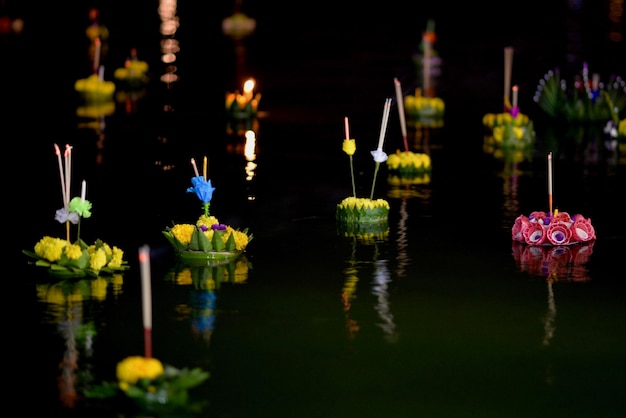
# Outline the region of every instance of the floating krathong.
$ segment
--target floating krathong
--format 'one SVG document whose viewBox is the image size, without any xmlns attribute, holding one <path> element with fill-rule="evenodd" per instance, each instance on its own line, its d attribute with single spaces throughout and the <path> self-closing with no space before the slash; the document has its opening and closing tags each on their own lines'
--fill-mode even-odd
<svg viewBox="0 0 626 418">
<path fill-rule="evenodd" d="M 344 199 L 336 206 L 336 219 L 339 225 L 338 230 L 342 233 L 352 235 L 366 234 L 385 235 L 388 228 L 389 203 L 383 199 L 374 199 L 375 184 L 380 164 L 387 160 L 387 154 L 382 150 L 392 99 L 388 98 L 385 103 L 379 141 L 377 149 L 371 152 L 375 162 L 375 170 L 371 193 L 369 198 L 360 198 L 356 196 L 353 165 L 353 156 L 356 150 L 356 141 L 350 138 L 348 118 L 345 118 L 345 138 L 343 142 L 343 151 L 349 156 L 352 180 L 352 187 L 353 195 Z"/>
<path fill-rule="evenodd" d="M 575 75 L 572 82 L 568 83 L 562 76 L 559 68 L 547 72 L 539 82 L 533 99 L 544 112 L 550 117 L 571 122 L 604 122 L 624 116 L 624 110 L 626 106 L 626 81 L 619 76 L 613 74 L 606 80 L 602 80 L 598 73 L 590 74 L 588 65 L 585 61 L 581 72 Z"/>
<path fill-rule="evenodd" d="M 247 228 L 242 231 L 220 223 L 216 217 L 210 214 L 209 208 L 213 193 L 215 189 L 207 177 L 207 159 L 205 156 L 203 174 L 199 174 L 194 159 L 191 160 L 196 176 L 191 178 L 192 186 L 187 189 L 187 193 L 195 193 L 203 203 L 203 213 L 194 224 L 174 224 L 161 232 L 173 247 L 180 261 L 189 265 L 215 265 L 232 262 L 242 255 L 252 238 L 248 232 Z"/>
<path fill-rule="evenodd" d="M 254 79 L 247 79 L 243 85 L 243 94 L 236 90 L 235 92 L 226 94 L 225 102 L 226 110 L 229 116 L 235 119 L 245 119 L 255 117 L 258 112 L 258 108 L 261 97 L 260 93 L 254 93 L 254 90 L 256 83 Z"/>
<path fill-rule="evenodd" d="M 70 199 L 71 169 L 71 161 L 72 147 L 67 144 L 63 159 L 59 148 L 55 143 L 55 149 L 58 160 L 63 200 L 64 206 L 56 211 L 55 218 L 58 222 L 65 225 L 66 234 L 64 238 L 45 236 L 34 246 L 34 251 L 23 250 L 24 254 L 34 259 L 34 265 L 46 268 L 51 275 L 63 278 L 75 278 L 89 276 L 95 278 L 104 274 L 120 273 L 130 268 L 123 258 L 124 253 L 120 248 L 110 245 L 99 239 L 89 246 L 80 236 L 80 228 L 82 219 L 91 217 L 92 203 L 86 199 L 86 180 L 82 182 L 81 196 Z M 76 239 L 71 242 L 70 231 L 70 225 L 77 225 Z"/>
<path fill-rule="evenodd" d="M 512 227 L 512 240 L 531 245 L 543 245 L 548 246 L 578 244 L 596 240 L 596 233 L 590 218 L 587 218 L 580 214 L 571 215 L 567 212 L 561 211 L 557 209 L 553 210 L 552 181 L 552 154 L 548 154 L 548 188 L 549 208 L 549 212 L 539 211 L 534 211 L 528 216 L 522 214 L 516 218 Z"/>
</svg>

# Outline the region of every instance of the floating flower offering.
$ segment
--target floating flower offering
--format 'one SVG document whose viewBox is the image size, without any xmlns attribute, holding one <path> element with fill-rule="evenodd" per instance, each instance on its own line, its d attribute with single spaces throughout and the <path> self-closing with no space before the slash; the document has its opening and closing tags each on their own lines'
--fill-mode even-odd
<svg viewBox="0 0 626 418">
<path fill-rule="evenodd" d="M 227 112 L 232 118 L 239 119 L 244 119 L 256 116 L 258 112 L 258 108 L 261 97 L 260 93 L 253 94 L 256 83 L 254 79 L 247 79 L 243 86 L 243 94 L 238 91 L 231 93 L 227 93 L 225 103 Z"/>
<path fill-rule="evenodd" d="M 423 177 L 430 174 L 432 170 L 430 154 L 422 153 L 416 153 L 409 151 L 401 151 L 397 150 L 395 154 L 390 154 L 386 162 L 391 176 L 406 177 L 406 178 Z"/>
<path fill-rule="evenodd" d="M 81 96 L 84 100 L 92 102 L 107 101 L 112 100 L 116 87 L 114 82 L 104 80 L 101 75 L 93 74 L 86 78 L 77 80 L 75 83 L 75 89 Z"/>
<path fill-rule="evenodd" d="M 606 122 L 616 117 L 623 117 L 623 112 L 626 105 L 626 81 L 619 76 L 611 75 L 608 80 L 602 80 L 599 74 L 595 73 L 590 75 L 588 65 L 584 62 L 582 71 L 575 75 L 571 83 L 562 78 L 559 68 L 547 72 L 539 82 L 533 99 L 547 115 L 554 118 L 577 122 L 590 121 Z"/>
<path fill-rule="evenodd" d="M 356 190 L 354 178 L 353 161 L 353 156 L 356 151 L 356 144 L 355 140 L 350 138 L 349 133 L 349 126 L 347 116 L 344 120 L 345 124 L 345 138 L 343 142 L 343 151 L 349 156 L 352 180 L 353 196 L 348 197 L 336 206 L 336 218 L 340 225 L 340 231 L 350 233 L 355 231 L 359 233 L 360 229 L 354 225 L 373 224 L 381 224 L 380 232 L 384 232 L 387 228 L 388 216 L 390 207 L 388 202 L 383 199 L 373 199 L 376 178 L 380 164 L 387 161 L 388 155 L 382 150 L 391 104 L 391 99 L 387 98 L 385 103 L 381 130 L 377 149 L 371 152 L 375 162 L 375 167 L 374 178 L 370 198 L 362 198 L 356 197 Z"/>
<path fill-rule="evenodd" d="M 163 234 L 173 247 L 178 257 L 182 262 L 192 265 L 211 265 L 231 262 L 237 259 L 245 250 L 252 238 L 247 229 L 242 231 L 220 223 L 216 217 L 211 215 L 209 209 L 213 193 L 215 189 L 206 175 L 207 169 L 207 159 L 205 156 L 203 175 L 199 175 L 194 158 L 191 160 L 196 176 L 191 179 L 193 185 L 186 190 L 190 193 L 195 193 L 203 203 L 204 212 L 194 224 L 176 224 L 163 230 Z"/>
<path fill-rule="evenodd" d="M 66 226 L 66 236 L 62 238 L 50 236 L 45 236 L 36 243 L 33 251 L 23 250 L 24 254 L 36 260 L 33 264 L 37 266 L 45 267 L 50 274 L 61 277 L 79 277 L 88 276 L 97 277 L 102 274 L 111 274 L 126 271 L 129 267 L 123 258 L 124 252 L 119 248 L 98 239 L 90 245 L 81 239 L 80 234 L 81 219 L 91 217 L 92 204 L 86 198 L 86 183 L 83 179 L 81 196 L 70 199 L 71 169 L 71 161 L 72 147 L 67 144 L 63 159 L 59 147 L 55 143 L 55 151 L 58 158 L 60 178 L 64 206 L 56 211 L 55 218 L 58 222 Z M 77 235 L 74 241 L 70 240 L 70 225 L 77 225 Z"/>
<path fill-rule="evenodd" d="M 210 377 L 209 373 L 199 368 L 177 368 L 163 363 L 156 358 L 139 356 L 128 356 L 116 365 L 116 381 L 106 382 L 87 388 L 83 391 L 86 398 L 93 400 L 118 400 L 122 405 L 126 405 L 128 400 L 133 401 L 133 409 L 145 412 L 161 413 L 190 412 L 194 411 L 199 412 L 204 408 L 206 402 L 192 402 L 190 391 L 201 384 Z"/>
<path fill-rule="evenodd" d="M 532 212 L 529 216 L 521 215 L 516 218 L 512 231 L 512 236 L 513 240 L 525 243 L 531 245 L 566 245 L 586 242 L 591 241 L 596 239 L 595 230 L 590 219 L 586 218 L 582 215 L 578 214 L 571 216 L 566 212 L 559 212 L 557 209 L 553 215 L 540 211 Z"/>
<path fill-rule="evenodd" d="M 147 62 L 138 59 L 136 49 L 131 49 L 131 57 L 125 61 L 124 66 L 114 70 L 114 77 L 121 86 L 125 88 L 132 89 L 142 88 L 149 82 L 149 78 L 148 74 L 149 66 Z"/>
</svg>

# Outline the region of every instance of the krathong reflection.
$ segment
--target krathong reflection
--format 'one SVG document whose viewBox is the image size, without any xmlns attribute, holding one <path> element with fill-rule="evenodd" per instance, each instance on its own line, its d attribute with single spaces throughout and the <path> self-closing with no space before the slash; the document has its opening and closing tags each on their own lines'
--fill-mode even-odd
<svg viewBox="0 0 626 418">
<path fill-rule="evenodd" d="M 352 340 L 356 338 L 362 326 L 352 315 L 351 310 L 357 297 L 359 278 L 364 268 L 372 266 L 373 270 L 373 278 L 371 284 L 371 294 L 376 297 L 375 309 L 380 320 L 377 324 L 383 331 L 385 339 L 391 343 L 396 342 L 397 338 L 396 324 L 390 307 L 388 287 L 390 280 L 390 274 L 387 260 L 380 259 L 380 247 L 381 241 L 364 241 L 352 236 L 351 241 L 351 253 L 348 265 L 343 271 L 345 277 L 341 294 L 341 298 L 344 312 L 345 324 L 348 339 Z M 363 256 L 356 253 L 363 250 Z"/>
<path fill-rule="evenodd" d="M 161 45 L 161 60 L 165 65 L 165 71 L 159 79 L 169 87 L 174 82 L 178 81 L 177 68 L 176 63 L 177 55 L 180 50 L 180 46 L 179 42 L 175 37 L 180 23 L 177 14 L 177 0 L 159 0 L 158 13 L 161 21 L 160 32 L 162 36 Z"/>
<path fill-rule="evenodd" d="M 178 305 L 177 312 L 184 317 L 189 317 L 193 334 L 209 345 L 215 325 L 215 316 L 217 297 L 217 292 L 224 283 L 239 284 L 245 283 L 248 278 L 248 272 L 252 267 L 247 257 L 243 256 L 234 262 L 217 266 L 188 266 L 179 262 L 165 278 L 179 286 L 190 286 L 189 303 L 185 305 Z"/>
<path fill-rule="evenodd" d="M 69 409 L 77 407 L 81 399 L 79 392 L 80 385 L 93 380 L 91 360 L 93 353 L 93 345 L 96 332 L 93 318 L 85 314 L 85 304 L 104 302 L 110 293 L 117 298 L 122 292 L 123 279 L 121 274 L 115 274 L 111 276 L 83 279 L 37 282 L 36 289 L 38 300 L 46 305 L 46 316 L 50 318 L 50 323 L 57 324 L 58 331 L 63 338 L 65 346 L 63 357 L 59 365 L 60 372 L 57 378 L 60 402 L 63 407 Z"/>
<path fill-rule="evenodd" d="M 591 280 L 587 266 L 593 251 L 595 241 L 577 244 L 562 246 L 541 246 L 527 245 L 523 243 L 514 241 L 512 244 L 512 254 L 516 264 L 520 271 L 536 276 L 542 277 L 553 282 L 586 282 Z"/>
</svg>

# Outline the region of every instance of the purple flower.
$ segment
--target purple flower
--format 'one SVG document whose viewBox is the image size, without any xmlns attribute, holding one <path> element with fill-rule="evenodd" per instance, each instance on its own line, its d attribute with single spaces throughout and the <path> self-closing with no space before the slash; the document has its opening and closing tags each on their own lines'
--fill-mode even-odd
<svg viewBox="0 0 626 418">
<path fill-rule="evenodd" d="M 227 229 L 227 226 L 224 224 L 214 224 L 210 227 L 214 230 L 218 230 L 223 231 Z"/>
</svg>

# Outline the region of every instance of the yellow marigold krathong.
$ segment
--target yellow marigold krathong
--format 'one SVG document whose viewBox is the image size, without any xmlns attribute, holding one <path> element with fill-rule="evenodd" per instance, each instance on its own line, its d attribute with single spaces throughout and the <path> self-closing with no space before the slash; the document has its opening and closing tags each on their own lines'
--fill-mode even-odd
<svg viewBox="0 0 626 418">
<path fill-rule="evenodd" d="M 196 176 L 192 178 L 192 187 L 187 188 L 187 192 L 195 193 L 203 203 L 204 213 L 200 215 L 194 224 L 176 223 L 162 231 L 163 235 L 171 244 L 180 260 L 191 265 L 214 265 L 228 263 L 237 259 L 246 249 L 252 238 L 247 229 L 241 230 L 236 229 L 229 225 L 221 224 L 216 216 L 210 215 L 209 208 L 213 193 L 215 189 L 206 177 L 207 160 L 205 156 L 203 174 L 199 174 L 194 158 L 191 160 Z"/>
<path fill-rule="evenodd" d="M 140 356 L 130 356 L 118 363 L 116 370 L 116 375 L 121 384 L 136 384 L 139 379 L 154 379 L 163 374 L 164 370 L 163 364 L 158 359 L 152 358 L 147 358 Z"/>
</svg>

